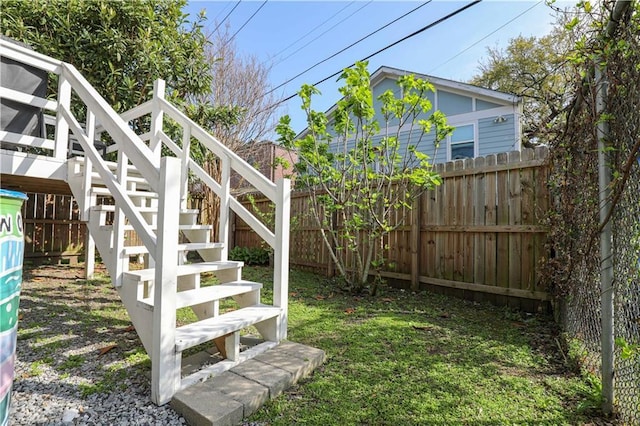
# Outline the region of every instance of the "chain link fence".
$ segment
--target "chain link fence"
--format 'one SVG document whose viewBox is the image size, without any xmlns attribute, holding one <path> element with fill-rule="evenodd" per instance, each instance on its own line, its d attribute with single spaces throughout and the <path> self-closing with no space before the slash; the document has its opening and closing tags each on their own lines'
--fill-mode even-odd
<svg viewBox="0 0 640 426">
<path fill-rule="evenodd" d="M 566 335 L 569 353 L 586 375 L 596 379 L 592 383 L 601 383 L 602 375 L 613 376 L 613 404 L 618 423 L 625 425 L 640 425 L 640 158 L 637 151 L 640 141 L 640 27 L 640 5 L 632 3 L 630 7 L 616 23 L 615 33 L 606 34 L 602 31 L 594 31 L 584 57 L 591 60 L 576 65 L 577 74 L 586 76 L 572 88 L 576 96 L 568 111 L 567 127 L 562 137 L 551 149 L 552 172 L 549 184 L 554 200 L 554 209 L 550 216 L 550 250 L 553 255 L 547 266 L 548 278 L 557 301 L 556 312 Z M 602 325 L 599 232 L 601 228 L 600 209 L 598 198 L 598 136 L 596 129 L 601 122 L 607 122 L 608 131 L 605 140 L 608 167 L 612 175 L 610 204 L 612 208 L 611 220 L 613 249 L 614 291 L 613 337 L 615 342 L 613 371 L 601 372 Z M 596 105 L 596 94 L 600 86 L 592 71 L 605 63 L 604 75 L 609 87 L 604 114 L 600 114 Z M 606 28 L 616 1 L 605 1 L 600 15 L 593 19 L 605 24 L 597 28 Z"/>
</svg>

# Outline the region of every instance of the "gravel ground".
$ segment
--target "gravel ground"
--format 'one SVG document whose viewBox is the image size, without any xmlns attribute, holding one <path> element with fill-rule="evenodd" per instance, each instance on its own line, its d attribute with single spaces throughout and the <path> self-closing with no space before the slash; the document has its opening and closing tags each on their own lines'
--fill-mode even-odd
<svg viewBox="0 0 640 426">
<path fill-rule="evenodd" d="M 128 319 L 117 294 L 107 279 L 100 279 L 87 282 L 81 278 L 83 273 L 82 267 L 65 265 L 25 268 L 23 274 L 16 365 L 9 422 L 13 425 L 185 425 L 185 420 L 167 405 L 159 407 L 150 401 L 150 363 Z"/>
</svg>

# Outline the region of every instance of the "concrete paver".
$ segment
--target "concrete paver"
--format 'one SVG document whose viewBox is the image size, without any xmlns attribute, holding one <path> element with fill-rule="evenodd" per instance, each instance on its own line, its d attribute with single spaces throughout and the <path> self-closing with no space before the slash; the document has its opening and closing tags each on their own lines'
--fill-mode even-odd
<svg viewBox="0 0 640 426">
<path fill-rule="evenodd" d="M 274 398 L 289 387 L 310 374 L 324 362 L 326 354 L 322 350 L 297 343 L 287 341 L 251 359 L 244 362 L 217 376 L 196 384 L 177 393 L 171 403 L 172 407 L 184 417 L 191 426 L 230 426 L 240 424 L 244 418 L 256 411 L 270 398 Z M 202 355 L 203 360 L 209 355 Z"/>
</svg>

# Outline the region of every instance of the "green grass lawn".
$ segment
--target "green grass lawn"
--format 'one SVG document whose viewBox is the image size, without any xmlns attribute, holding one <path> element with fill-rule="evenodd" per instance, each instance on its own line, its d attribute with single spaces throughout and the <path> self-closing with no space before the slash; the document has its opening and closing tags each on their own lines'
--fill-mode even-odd
<svg viewBox="0 0 640 426">
<path fill-rule="evenodd" d="M 327 362 L 312 376 L 269 403 L 251 417 L 252 421 L 267 422 L 271 425 L 312 424 L 324 425 L 387 424 L 391 425 L 522 424 L 576 425 L 590 423 L 590 411 L 597 402 L 594 392 L 584 380 L 567 370 L 559 346 L 556 330 L 549 318 L 523 315 L 506 310 L 431 294 L 388 289 L 377 298 L 361 297 L 340 293 L 330 281 L 309 273 L 291 271 L 288 339 L 323 349 L 327 355 Z M 243 278 L 265 283 L 264 297 L 268 299 L 271 271 L 261 268 L 246 268 Z"/>
<path fill-rule="evenodd" d="M 559 350 L 561 342 L 553 322 L 547 317 L 522 315 L 508 310 L 435 295 L 383 288 L 379 297 L 357 297 L 339 292 L 331 281 L 310 273 L 292 271 L 289 292 L 289 340 L 323 349 L 327 355 L 327 362 L 311 376 L 268 403 L 249 420 L 259 425 L 524 425 L 609 425 L 596 416 L 597 384 L 571 372 Z M 58 374 L 62 384 L 70 376 L 84 377 L 85 362 L 92 360 L 102 367 L 80 386 L 82 395 L 117 391 L 125 376 L 135 376 L 144 381 L 149 374 L 150 362 L 130 324 L 127 313 L 106 276 L 88 281 L 79 278 L 80 269 L 48 267 L 27 271 L 21 298 L 22 314 L 18 334 L 24 368 L 18 380 L 30 380 L 47 368 Z M 242 278 L 264 283 L 263 300 L 268 303 L 272 297 L 272 270 L 260 267 L 246 267 Z M 196 319 L 189 308 L 178 310 L 178 321 L 182 324 Z M 234 303 L 222 303 L 220 310 L 230 309 Z"/>
</svg>

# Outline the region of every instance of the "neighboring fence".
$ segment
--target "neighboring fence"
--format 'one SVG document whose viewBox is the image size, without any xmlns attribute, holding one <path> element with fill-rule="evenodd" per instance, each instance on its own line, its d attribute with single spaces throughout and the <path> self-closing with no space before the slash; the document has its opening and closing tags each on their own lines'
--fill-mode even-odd
<svg viewBox="0 0 640 426">
<path fill-rule="evenodd" d="M 85 226 L 79 219 L 79 212 L 78 207 L 73 197 L 69 195 L 64 195 L 33 193 L 27 193 L 28 198 L 23 205 L 22 214 L 24 227 L 25 245 L 24 255 L 27 261 L 37 263 L 65 260 L 75 263 L 83 252 L 86 230 Z"/>
<path fill-rule="evenodd" d="M 443 183 L 437 188 L 424 194 L 406 214 L 405 224 L 386 237 L 388 265 L 382 275 L 396 284 L 431 290 L 532 311 L 547 308 L 550 298 L 540 281 L 536 268 L 539 261 L 547 256 L 545 250 L 546 228 L 541 224 L 549 208 L 549 196 L 547 186 L 546 148 L 538 148 L 446 163 L 437 166 L 437 170 L 443 178 Z M 308 197 L 304 192 L 292 193 L 291 214 L 292 222 L 290 263 L 294 266 L 306 267 L 332 275 L 332 263 L 313 218 L 309 213 Z M 235 246 L 251 247 L 258 245 L 258 237 L 250 231 L 240 219 L 236 218 Z M 255 200 L 256 207 L 266 204 L 266 200 Z M 397 212 L 396 220 L 401 220 L 405 212 Z M 246 207 L 251 209 L 249 201 L 244 201 Z"/>
</svg>

